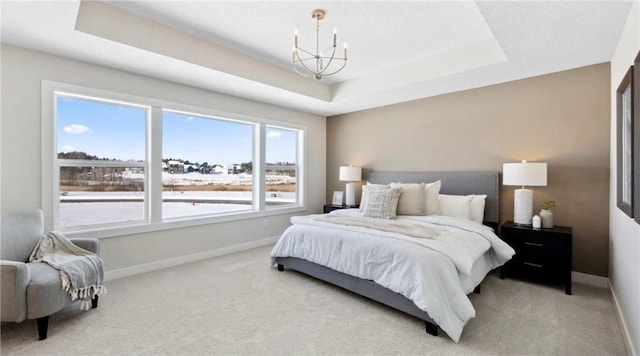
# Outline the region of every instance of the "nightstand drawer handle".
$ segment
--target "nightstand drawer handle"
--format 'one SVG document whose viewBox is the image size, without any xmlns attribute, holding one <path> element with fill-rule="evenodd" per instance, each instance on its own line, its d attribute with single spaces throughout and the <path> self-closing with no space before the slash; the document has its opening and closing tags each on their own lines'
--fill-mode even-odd
<svg viewBox="0 0 640 356">
<path fill-rule="evenodd" d="M 528 245 L 538 247 L 543 247 L 543 244 L 541 243 L 535 243 L 529 242 L 525 242 L 525 245 Z"/>
<path fill-rule="evenodd" d="M 524 263 L 524 264 L 529 266 L 541 268 L 544 266 L 542 265 L 533 263 L 525 262 Z"/>
</svg>

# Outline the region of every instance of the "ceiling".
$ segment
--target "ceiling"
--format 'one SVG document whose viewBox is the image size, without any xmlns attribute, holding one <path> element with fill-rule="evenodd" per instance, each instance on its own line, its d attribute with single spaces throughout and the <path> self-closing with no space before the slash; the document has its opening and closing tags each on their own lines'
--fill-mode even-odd
<svg viewBox="0 0 640 356">
<path fill-rule="evenodd" d="M 1 42 L 184 84 L 321 115 L 328 116 L 490 85 L 610 61 L 631 6 L 631 1 L 547 1 L 541 2 L 503 1 L 320 1 L 123 1 L 90 2 L 86 1 L 1 2 Z M 309 13 L 316 8 L 326 9 L 327 17 L 320 22 L 322 47 L 330 46 L 334 27 L 338 30 L 338 46 L 348 42 L 349 61 L 345 69 L 336 75 L 317 81 L 293 73 L 290 62 L 294 28 L 298 30 L 300 47 L 314 49 L 314 23 Z"/>
</svg>

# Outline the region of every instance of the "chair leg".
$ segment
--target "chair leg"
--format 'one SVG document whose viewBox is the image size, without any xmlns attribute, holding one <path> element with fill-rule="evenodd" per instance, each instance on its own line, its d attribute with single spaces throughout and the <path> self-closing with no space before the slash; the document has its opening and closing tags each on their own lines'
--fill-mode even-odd
<svg viewBox="0 0 640 356">
<path fill-rule="evenodd" d="M 37 319 L 38 332 L 39 336 L 39 340 L 43 340 L 47 338 L 48 324 L 49 316 L 45 316 Z"/>
<path fill-rule="evenodd" d="M 48 328 L 48 324 L 49 316 L 47 316 L 40 318 L 36 319 L 37 323 L 39 338 L 39 340 L 43 340 L 47 338 Z M 92 309 L 94 309 L 98 307 L 98 296 L 95 296 L 92 300 Z"/>
</svg>

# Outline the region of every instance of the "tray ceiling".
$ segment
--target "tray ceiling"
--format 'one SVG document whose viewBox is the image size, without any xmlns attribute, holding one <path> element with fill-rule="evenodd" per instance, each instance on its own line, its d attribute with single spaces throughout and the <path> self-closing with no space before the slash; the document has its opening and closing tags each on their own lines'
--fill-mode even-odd
<svg viewBox="0 0 640 356">
<path fill-rule="evenodd" d="M 333 115 L 489 85 L 610 61 L 631 5 L 629 1 L 576 2 L 572 1 L 521 2 L 511 1 L 474 2 L 470 1 L 432 2 L 423 1 L 407 2 L 386 1 L 368 2 L 310 2 L 286 1 L 238 2 L 111 1 L 107 2 L 62 1 L 58 2 L 2 2 L 2 42 L 163 79 L 326 116 Z M 316 8 L 324 8 L 328 15 L 321 23 L 321 39 L 330 40 L 334 28 L 338 28 L 338 41 L 349 44 L 349 64 L 338 75 L 318 81 L 293 74 L 290 64 L 293 29 L 299 30 L 301 46 L 312 47 L 314 24 L 309 13 Z"/>
</svg>

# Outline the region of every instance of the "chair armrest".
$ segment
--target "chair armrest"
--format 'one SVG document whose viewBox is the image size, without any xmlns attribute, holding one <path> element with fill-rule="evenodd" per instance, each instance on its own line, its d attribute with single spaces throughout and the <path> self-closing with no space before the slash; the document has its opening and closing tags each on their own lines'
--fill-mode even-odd
<svg viewBox="0 0 640 356">
<path fill-rule="evenodd" d="M 16 261 L 0 260 L 0 282 L 2 287 L 0 290 L 0 313 L 1 321 L 7 321 L 20 322 L 26 319 L 27 315 L 27 302 L 26 304 L 27 294 L 26 290 L 30 279 L 30 272 L 25 263 Z"/>
<path fill-rule="evenodd" d="M 70 238 L 72 239 L 68 239 L 76 245 L 84 249 L 92 252 L 96 254 L 97 255 L 99 255 L 100 250 L 99 252 L 100 247 L 99 240 L 94 238 Z"/>
</svg>

